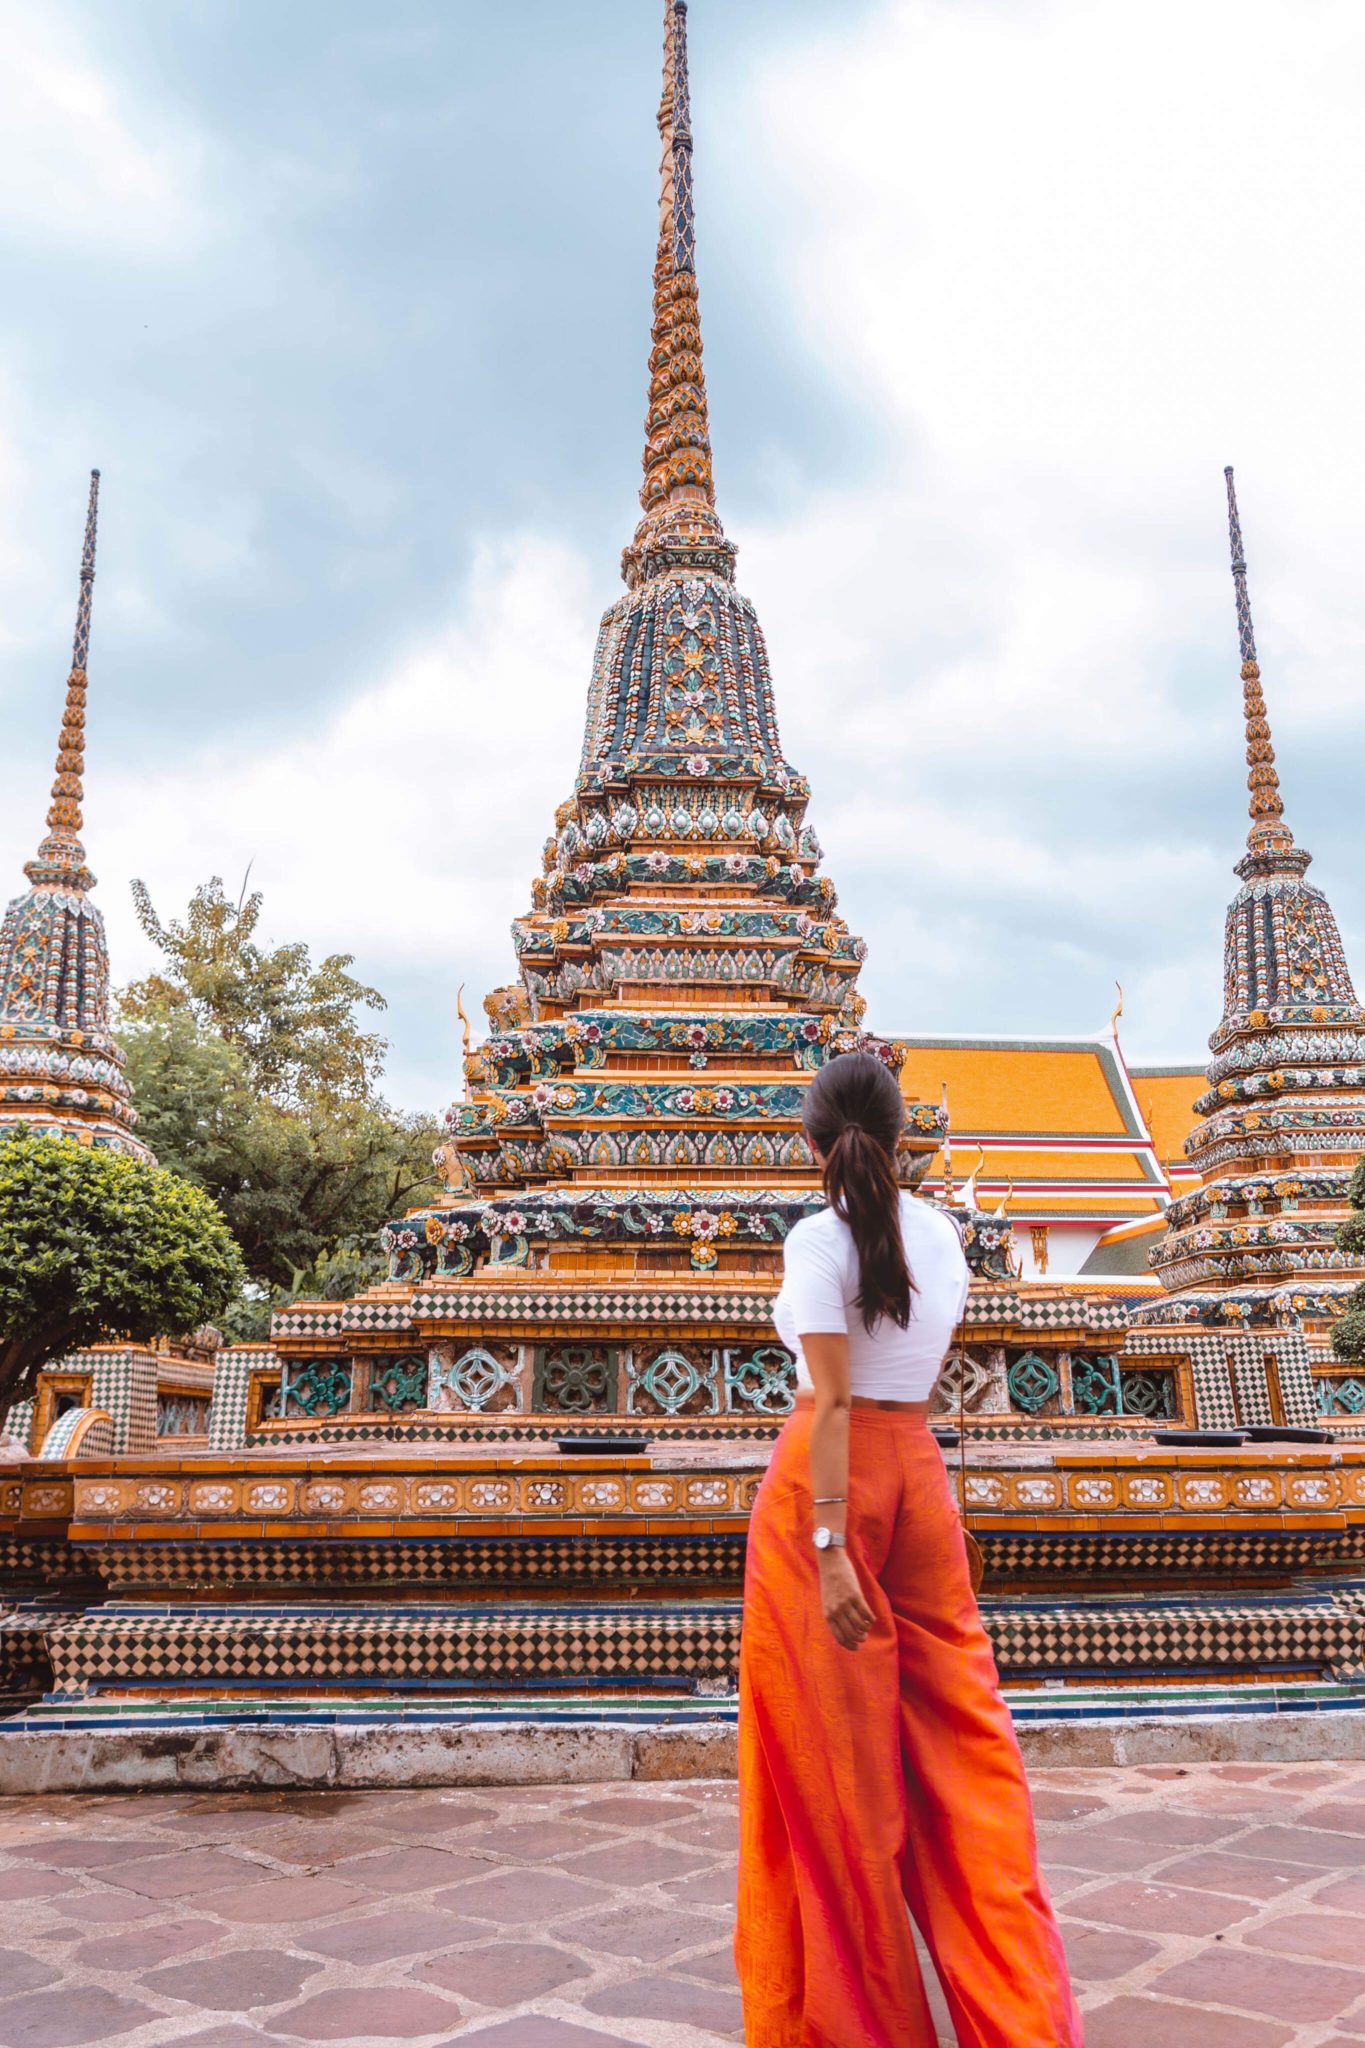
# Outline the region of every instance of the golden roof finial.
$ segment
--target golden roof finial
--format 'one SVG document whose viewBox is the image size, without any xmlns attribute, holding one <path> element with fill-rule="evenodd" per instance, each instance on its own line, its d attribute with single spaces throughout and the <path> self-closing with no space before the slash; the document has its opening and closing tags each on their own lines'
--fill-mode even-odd
<svg viewBox="0 0 1365 2048">
<path fill-rule="evenodd" d="M 1111 1016 L 1110 1025 L 1110 1035 L 1116 1039 L 1118 1035 L 1118 1025 L 1124 1011 L 1124 991 L 1121 983 L 1116 980 L 1117 1002 Z"/>
<path fill-rule="evenodd" d="M 457 1015 L 462 1026 L 462 1066 L 465 1073 L 464 1093 L 467 1098 L 469 1092 L 467 1071 L 472 1049 L 472 1027 L 463 1006 L 462 998 L 465 984 L 461 983 L 457 989 L 456 1004 Z"/>
</svg>

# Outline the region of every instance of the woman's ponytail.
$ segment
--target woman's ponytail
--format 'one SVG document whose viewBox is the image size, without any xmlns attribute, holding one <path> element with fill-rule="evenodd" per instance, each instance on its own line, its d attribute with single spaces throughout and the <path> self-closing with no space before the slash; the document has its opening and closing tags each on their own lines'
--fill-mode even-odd
<svg viewBox="0 0 1365 2048">
<path fill-rule="evenodd" d="M 848 1223 L 858 1257 L 860 1279 L 858 1305 L 868 1331 L 884 1315 L 903 1328 L 908 1324 L 914 1283 L 905 1254 L 901 1224 L 900 1187 L 895 1164 L 896 1143 L 904 1120 L 904 1102 L 894 1077 L 882 1062 L 867 1053 L 839 1054 L 821 1069 L 808 1089 L 803 1116 L 808 1141 L 822 1154 L 824 1187 L 831 1206 Z"/>
</svg>

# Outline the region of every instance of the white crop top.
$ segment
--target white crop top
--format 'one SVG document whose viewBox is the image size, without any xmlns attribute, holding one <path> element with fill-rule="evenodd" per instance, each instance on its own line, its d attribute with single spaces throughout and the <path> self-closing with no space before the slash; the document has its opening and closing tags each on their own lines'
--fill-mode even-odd
<svg viewBox="0 0 1365 2048">
<path fill-rule="evenodd" d="M 830 1207 L 797 1223 L 785 1241 L 783 1283 L 774 1306 L 774 1324 L 783 1342 L 796 1358 L 796 1386 L 810 1390 L 812 1383 L 800 1342 L 800 1334 L 848 1334 L 851 1393 L 884 1399 L 922 1400 L 932 1391 L 967 1299 L 969 1273 L 956 1226 L 946 1215 L 903 1192 L 901 1199 L 902 1233 L 907 1259 L 915 1283 L 906 1330 L 884 1317 L 868 1333 L 856 1301 L 859 1290 L 858 1260 L 849 1225 Z"/>
</svg>

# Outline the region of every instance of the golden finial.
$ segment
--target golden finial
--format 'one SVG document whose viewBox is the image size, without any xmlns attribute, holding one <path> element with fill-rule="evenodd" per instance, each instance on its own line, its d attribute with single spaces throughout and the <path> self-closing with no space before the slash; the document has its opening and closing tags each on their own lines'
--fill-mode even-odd
<svg viewBox="0 0 1365 2048">
<path fill-rule="evenodd" d="M 472 1049 L 472 1031 L 470 1023 L 463 1006 L 462 997 L 465 984 L 461 983 L 457 991 L 456 1002 L 457 1015 L 462 1026 L 462 1036 L 463 1040 L 462 1061 L 465 1072 L 465 1095 L 468 1096 L 468 1066 Z"/>
<path fill-rule="evenodd" d="M 1122 985 L 1116 979 L 1117 1002 L 1111 1016 L 1110 1025 L 1110 1035 L 1117 1039 L 1118 1033 L 1118 1025 L 1124 1011 L 1124 993 Z"/>
</svg>

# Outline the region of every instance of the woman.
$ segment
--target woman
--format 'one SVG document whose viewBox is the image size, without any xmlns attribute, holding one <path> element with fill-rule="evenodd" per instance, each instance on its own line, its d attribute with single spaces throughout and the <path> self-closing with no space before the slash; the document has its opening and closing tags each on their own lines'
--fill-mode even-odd
<svg viewBox="0 0 1365 2048">
<path fill-rule="evenodd" d="M 747 2048 L 933 2048 L 936 2037 L 912 1943 L 912 1913 L 937 1967 L 961 2048 L 1079 2048 L 1081 2032 L 1057 1927 L 1037 1867 L 1031 1807 L 1018 1749 L 972 1593 L 963 1534 L 941 1454 L 927 1425 L 931 1394 L 967 1296 L 968 1272 L 954 1224 L 899 1189 L 894 1154 L 905 1111 L 895 1079 L 878 1059 L 859 1053 L 832 1059 L 809 1087 L 803 1119 L 830 1205 L 791 1231 L 774 1322 L 797 1363 L 797 1398 L 755 1502 L 748 1545 L 740 1695 L 740 1876 L 736 1954 L 744 1998 Z"/>
</svg>

